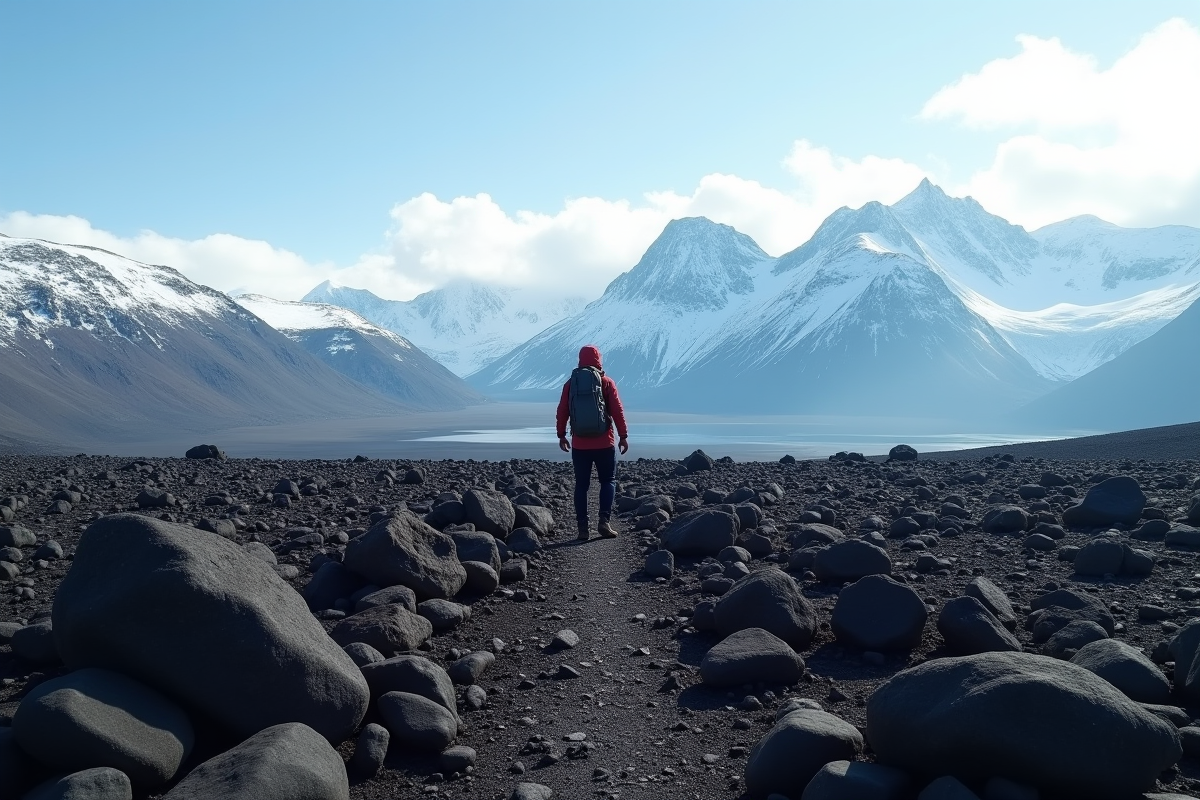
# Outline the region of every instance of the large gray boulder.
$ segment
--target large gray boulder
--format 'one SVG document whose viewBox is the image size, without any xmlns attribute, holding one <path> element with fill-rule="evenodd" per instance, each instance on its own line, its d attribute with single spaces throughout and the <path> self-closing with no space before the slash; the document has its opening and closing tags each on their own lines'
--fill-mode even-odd
<svg viewBox="0 0 1200 800">
<path fill-rule="evenodd" d="M 516 511 L 510 499 L 502 493 L 485 489 L 476 488 L 465 492 L 462 501 L 467 522 L 473 523 L 477 530 L 486 532 L 500 539 L 504 540 L 516 525 Z"/>
<path fill-rule="evenodd" d="M 35 787 L 23 796 L 22 800 L 132 800 L 133 792 L 129 777 L 119 770 L 109 767 L 99 767 L 84 770 L 48 780 Z"/>
<path fill-rule="evenodd" d="M 233 748 L 199 765 L 164 796 L 164 800 L 332 800 L 349 800 L 349 784 L 345 764 L 339 753 L 315 731 L 300 723 L 288 723 L 267 728 Z"/>
<path fill-rule="evenodd" d="M 498 572 L 502 562 L 496 540 L 490 533 L 479 531 L 455 531 L 450 534 L 455 544 L 456 554 L 460 562 L 474 561 L 490 565 L 493 570 Z"/>
<path fill-rule="evenodd" d="M 397 653 L 416 649 L 433 634 L 433 627 L 430 621 L 399 604 L 390 604 L 369 608 L 339 621 L 329 634 L 333 641 L 344 647 L 355 642 L 367 644 L 386 656 L 391 656 Z"/>
<path fill-rule="evenodd" d="M 525 527 L 532 529 L 539 537 L 545 537 L 551 534 L 555 528 L 555 522 L 552 511 L 542 506 L 518 504 L 514 506 L 515 514 L 514 529 Z"/>
<path fill-rule="evenodd" d="M 390 518 L 381 520 L 365 533 L 354 539 L 347 545 L 343 561 L 346 567 L 364 577 L 368 582 L 382 587 L 401 585 L 411 588 L 419 600 L 453 597 L 466 583 L 466 574 L 457 556 L 453 539 L 428 525 L 409 511 L 402 510 Z"/>
<path fill-rule="evenodd" d="M 1125 549 L 1117 538 L 1099 537 L 1086 543 L 1074 558 L 1074 570 L 1077 575 L 1101 577 L 1107 574 L 1116 575 L 1120 574 L 1125 556 Z"/>
<path fill-rule="evenodd" d="M 441 705 L 452 713 L 456 713 L 456 703 L 454 685 L 447 671 L 436 663 L 422 656 L 406 654 L 364 666 L 362 670 L 371 690 L 372 699 L 376 700 L 389 692 L 402 692 L 423 696 Z"/>
<path fill-rule="evenodd" d="M 1010 534 L 1022 532 L 1028 529 L 1033 521 L 1033 517 L 1019 506 L 1007 505 L 997 505 L 989 508 L 985 511 L 981 524 L 982 529 L 987 533 Z"/>
<path fill-rule="evenodd" d="M 1116 476 L 1105 480 L 1091 487 L 1081 502 L 1066 509 L 1061 516 L 1065 527 L 1101 527 L 1119 523 L 1130 525 L 1137 523 L 1146 504 L 1147 499 L 1136 480 L 1128 476 Z"/>
<path fill-rule="evenodd" d="M 1102 639 L 1085 645 L 1071 658 L 1071 662 L 1103 678 L 1131 699 L 1141 703 L 1166 704 L 1170 698 L 1170 684 L 1161 670 L 1139 650 L 1124 642 L 1114 639 Z"/>
<path fill-rule="evenodd" d="M 919 645 L 928 615 L 926 604 L 912 588 L 884 575 L 869 575 L 840 591 L 831 616 L 831 627 L 839 642 L 868 651 L 910 650 Z"/>
<path fill-rule="evenodd" d="M 457 737 L 458 716 L 440 704 L 420 695 L 395 691 L 384 694 L 376 704 L 390 734 L 397 742 L 419 750 L 442 751 Z"/>
<path fill-rule="evenodd" d="M 852 582 L 868 575 L 880 574 L 884 575 L 891 574 L 892 562 L 886 550 L 862 539 L 851 539 L 837 542 L 817 552 L 813 560 L 812 569 L 819 580 L 838 583 Z"/>
<path fill-rule="evenodd" d="M 1093 673 L 1067 662 L 1028 653 L 987 653 L 970 656 L 935 659 L 899 673 L 873 693 L 867 704 L 867 728 L 878 762 L 923 775 L 953 775 L 969 783 L 999 776 L 1035 787 L 1048 794 L 1104 800 L 1122 800 L 1152 788 L 1158 775 L 1178 760 L 1182 751 L 1176 728 L 1143 708 Z"/>
<path fill-rule="evenodd" d="M 264 563 L 226 539 L 194 529 L 129 513 L 98 519 L 80 538 L 72 567 L 60 585 L 53 606 L 54 633 L 59 653 L 70 668 L 98 667 L 124 673 L 245 736 L 283 722 L 302 722 L 332 741 L 340 741 L 357 729 L 369 702 L 369 689 L 357 666 L 326 633 L 297 592 Z"/>
<path fill-rule="evenodd" d="M 754 573 L 740 580 L 718 601 L 714 610 L 716 629 L 723 637 L 750 627 L 764 629 L 786 642 L 795 649 L 803 649 L 808 645 L 819 623 L 815 609 L 801 593 L 799 588 L 791 577 L 779 569 L 769 568 Z"/>
<path fill-rule="evenodd" d="M 190 720 L 181 708 L 159 692 L 121 674 L 101 669 L 85 668 L 39 684 L 21 701 L 11 723 L 19 745 L 39 762 L 58 771 L 72 773 L 103 766 L 118 769 L 142 790 L 161 786 L 173 778 L 193 747 L 194 735 Z"/>
<path fill-rule="evenodd" d="M 703 682 L 707 685 L 718 688 L 739 686 L 743 684 L 761 682 L 771 685 L 792 685 L 799 681 L 804 672 L 804 660 L 787 643 L 765 630 L 758 628 L 746 628 L 733 633 L 711 648 L 701 661 L 700 670 Z"/>
<path fill-rule="evenodd" d="M 944 605 L 938 616 L 936 625 L 948 648 L 957 655 L 970 655 L 985 652 L 1016 651 L 1022 650 L 1021 644 L 979 600 L 971 595 L 952 599 Z"/>
<path fill-rule="evenodd" d="M 703 508 L 681 514 L 659 532 L 662 547 L 677 555 L 702 556 L 715 555 L 725 548 L 734 544 L 739 530 L 738 518 L 734 514 L 711 508 Z"/>
<path fill-rule="evenodd" d="M 751 796 L 760 797 L 776 794 L 792 798 L 801 798 L 808 783 L 829 762 L 855 760 L 863 748 L 863 737 L 853 725 L 829 713 L 810 709 L 799 709 L 783 716 L 755 746 L 749 755 L 745 770 L 746 787 Z"/>
</svg>

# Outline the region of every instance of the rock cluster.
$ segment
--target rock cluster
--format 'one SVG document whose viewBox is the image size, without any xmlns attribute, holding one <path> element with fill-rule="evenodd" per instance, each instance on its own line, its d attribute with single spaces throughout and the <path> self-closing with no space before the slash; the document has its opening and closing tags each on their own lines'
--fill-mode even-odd
<svg viewBox="0 0 1200 800">
<path fill-rule="evenodd" d="M 569 797 L 590 779 L 607 796 L 634 782 L 665 798 L 738 794 L 800 798 L 1132 797 L 1155 791 L 1189 794 L 1200 734 L 1187 710 L 1200 701 L 1200 534 L 1199 463 L 1059 463 L 999 457 L 951 463 L 898 446 L 886 463 L 845 455 L 828 461 L 738 465 L 697 451 L 682 462 L 623 462 L 615 519 L 621 538 L 581 544 L 560 535 L 554 519 L 570 513 L 570 472 L 551 462 L 272 462 L 232 459 L 207 446 L 180 460 L 31 459 L 0 475 L 0 580 L 8 598 L 0 625 L 0 705 L 0 797 L 339 797 L 449 795 Z"/>
</svg>

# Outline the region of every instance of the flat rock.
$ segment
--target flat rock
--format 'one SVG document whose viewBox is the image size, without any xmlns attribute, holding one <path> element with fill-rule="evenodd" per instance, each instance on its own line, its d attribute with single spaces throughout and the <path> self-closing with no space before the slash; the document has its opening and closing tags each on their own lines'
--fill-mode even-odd
<svg viewBox="0 0 1200 800">
<path fill-rule="evenodd" d="M 163 694 L 121 674 L 102 669 L 86 668 L 37 684 L 21 702 L 11 722 L 19 746 L 40 762 L 54 769 L 70 773 L 101 767 L 117 768 L 141 789 L 156 788 L 173 779 L 195 743 L 192 725 L 185 712 Z"/>
<path fill-rule="evenodd" d="M 716 687 L 728 687 L 761 681 L 775 685 L 792 685 L 801 679 L 804 668 L 803 659 L 785 642 L 762 628 L 745 628 L 730 635 L 709 649 L 701 662 L 700 671 L 704 684 Z"/>
</svg>

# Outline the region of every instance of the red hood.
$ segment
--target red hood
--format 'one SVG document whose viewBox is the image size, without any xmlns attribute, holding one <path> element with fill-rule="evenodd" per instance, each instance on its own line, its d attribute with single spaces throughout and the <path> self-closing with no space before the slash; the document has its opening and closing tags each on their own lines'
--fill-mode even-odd
<svg viewBox="0 0 1200 800">
<path fill-rule="evenodd" d="M 602 363 L 601 354 L 598 348 L 592 345 L 586 345 L 579 351 L 579 367 L 592 367 L 602 370 Z"/>
</svg>

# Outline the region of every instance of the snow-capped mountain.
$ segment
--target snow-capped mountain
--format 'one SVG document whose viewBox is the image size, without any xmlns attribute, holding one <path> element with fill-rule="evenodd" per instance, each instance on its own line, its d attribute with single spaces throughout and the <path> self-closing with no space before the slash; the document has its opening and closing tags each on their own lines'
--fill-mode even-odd
<svg viewBox="0 0 1200 800">
<path fill-rule="evenodd" d="M 99 249 L 4 237 L 0 239 L 0 375 L 4 375 L 0 399 L 0 436 L 11 441 L 79 444 L 149 438 L 159 433 L 198 432 L 241 425 L 320 417 L 396 414 L 405 408 L 335 373 L 270 326 L 217 291 L 189 281 L 173 269 L 136 262 Z"/>
<path fill-rule="evenodd" d="M 692 410 L 856 411 L 867 413 L 948 413 L 956 407 L 979 415 L 1010 407 L 1097 367 L 1161 328 L 1200 295 L 1200 230 L 1176 226 L 1145 230 L 1123 229 L 1085 217 L 1029 232 L 987 212 L 973 200 L 950 198 L 927 181 L 892 207 L 874 203 L 833 213 L 804 245 L 774 260 L 766 255 L 746 236 L 703 219 L 672 221 L 635 267 L 612 282 L 602 297 L 469 378 L 474 385 L 497 396 L 526 397 L 561 386 L 582 343 L 599 344 L 612 374 L 651 403 Z"/>
<path fill-rule="evenodd" d="M 582 298 L 545 298 L 526 290 L 488 286 L 476 282 L 458 281 L 420 295 L 409 301 L 385 300 L 366 290 L 337 286 L 326 280 L 302 298 L 307 302 L 325 303 L 351 310 L 376 325 L 404 337 L 459 376 L 465 376 L 504 354 L 554 323 L 578 311 L 586 301 Z"/>
<path fill-rule="evenodd" d="M 343 375 L 414 408 L 432 410 L 456 409 L 484 401 L 483 397 L 462 380 L 401 336 L 374 325 L 352 311 L 328 304 L 282 301 L 259 295 L 246 294 L 234 298 L 238 304 L 286 335 L 309 353 Z"/>
<path fill-rule="evenodd" d="M 1015 416 L 1022 424 L 1057 431 L 1111 431 L 1194 422 L 1200 418 L 1200 370 L 1196 369 L 1198 347 L 1200 343 L 1200 303 L 1199 299 L 1157 332 L 1096 369 L 1020 409 Z"/>
<path fill-rule="evenodd" d="M 640 402 L 677 410 L 733 412 L 944 414 L 970 401 L 972 410 L 1007 406 L 1045 391 L 1048 384 L 986 321 L 968 309 L 934 270 L 907 254 L 887 249 L 842 215 L 831 223 L 842 231 L 823 230 L 788 262 L 770 258 L 741 233 L 701 218 L 673 221 L 632 270 L 614 281 L 603 297 L 470 378 L 482 390 L 517 397 L 530 390 L 551 391 L 563 382 L 582 343 L 600 345 L 609 373 Z M 728 289 L 706 308 L 696 309 L 689 293 L 692 286 L 714 284 Z M 877 203 L 863 209 L 863 215 L 878 215 Z M 655 291 L 630 292 L 629 286 L 654 287 Z M 884 233 L 896 242 L 902 230 Z"/>
</svg>

